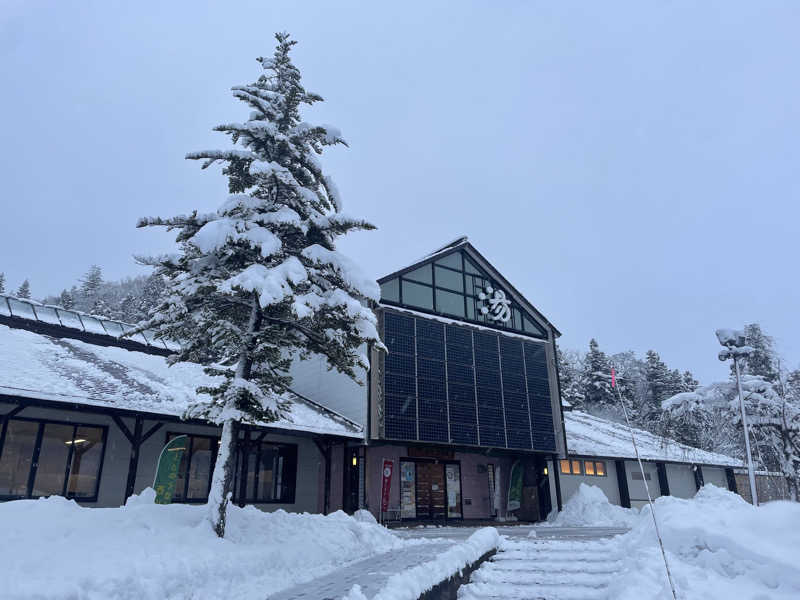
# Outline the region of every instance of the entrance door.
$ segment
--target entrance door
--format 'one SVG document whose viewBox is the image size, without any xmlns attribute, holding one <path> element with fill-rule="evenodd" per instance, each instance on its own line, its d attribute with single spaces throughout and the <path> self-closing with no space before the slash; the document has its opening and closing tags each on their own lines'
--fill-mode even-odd
<svg viewBox="0 0 800 600">
<path fill-rule="evenodd" d="M 417 462 L 416 467 L 416 518 L 421 519 L 444 519 L 446 515 L 446 497 L 444 465 L 430 462 Z"/>
</svg>

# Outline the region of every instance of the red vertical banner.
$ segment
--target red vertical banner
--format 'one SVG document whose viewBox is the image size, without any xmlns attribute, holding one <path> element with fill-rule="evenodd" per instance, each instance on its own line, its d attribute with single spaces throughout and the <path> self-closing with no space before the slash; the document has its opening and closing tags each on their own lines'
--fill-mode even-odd
<svg viewBox="0 0 800 600">
<path fill-rule="evenodd" d="M 382 476 L 381 505 L 381 511 L 384 512 L 388 511 L 392 473 L 393 471 L 393 460 L 384 459 L 383 463 Z"/>
</svg>

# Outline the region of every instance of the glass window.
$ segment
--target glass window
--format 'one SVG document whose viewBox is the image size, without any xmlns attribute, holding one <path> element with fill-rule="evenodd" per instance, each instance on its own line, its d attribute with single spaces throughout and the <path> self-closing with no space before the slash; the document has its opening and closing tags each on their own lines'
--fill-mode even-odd
<svg viewBox="0 0 800 600">
<path fill-rule="evenodd" d="M 462 273 L 437 266 L 435 274 L 436 276 L 436 287 L 443 288 L 459 292 L 463 292 L 464 290 Z"/>
<path fill-rule="evenodd" d="M 595 472 L 597 476 L 604 476 L 606 475 L 605 468 L 605 463 L 602 461 L 597 461 L 594 463 L 595 467 Z"/>
<path fill-rule="evenodd" d="M 399 279 L 396 278 L 381 284 L 381 299 L 394 302 L 400 302 L 400 288 Z"/>
<path fill-rule="evenodd" d="M 432 274 L 431 265 L 428 264 L 402 275 L 404 279 L 412 280 L 417 282 L 426 283 L 432 286 Z"/>
<path fill-rule="evenodd" d="M 482 271 L 469 259 L 465 257 L 464 262 L 464 268 L 465 272 L 470 273 L 476 275 L 483 275 Z"/>
<path fill-rule="evenodd" d="M 572 470 L 572 474 L 578 475 L 581 474 L 581 461 L 579 460 L 572 460 L 571 462 Z"/>
<path fill-rule="evenodd" d="M 462 518 L 461 505 L 461 491 L 460 468 L 460 464 L 445 464 L 447 504 L 447 518 Z"/>
<path fill-rule="evenodd" d="M 438 289 L 436 291 L 436 299 L 437 311 L 443 313 L 460 317 L 464 317 L 464 299 L 462 295 Z"/>
<path fill-rule="evenodd" d="M 433 290 L 431 287 L 403 280 L 402 285 L 402 292 L 403 304 L 416 307 L 433 310 Z"/>
<path fill-rule="evenodd" d="M 416 518 L 416 478 L 415 463 L 410 461 L 401 461 L 400 466 L 400 502 L 401 518 L 406 519 L 412 519 Z"/>
<path fill-rule="evenodd" d="M 92 497 L 96 494 L 102 457 L 103 443 L 102 429 L 93 427 L 85 427 L 79 426 L 76 431 L 72 447 L 73 454 L 69 473 L 68 496 L 78 498 Z"/>
<path fill-rule="evenodd" d="M 216 448 L 216 442 L 212 444 L 212 439 L 208 437 L 192 436 L 191 443 L 191 452 L 189 464 L 189 477 L 187 489 L 187 499 L 192 500 L 205 500 L 208 495 L 212 471 L 212 453 Z"/>
<path fill-rule="evenodd" d="M 105 428 L 22 419 L 12 419 L 8 422 L 5 440 L 0 451 L 0 497 L 27 498 L 62 494 L 80 499 L 90 499 L 96 496 L 105 441 Z M 37 440 L 39 444 L 38 455 L 36 451 Z M 28 481 L 33 484 L 29 490 Z"/>
<path fill-rule="evenodd" d="M 462 270 L 461 252 L 455 252 L 436 260 L 436 264 L 442 265 L 453 268 L 458 270 Z"/>
<path fill-rule="evenodd" d="M 570 460 L 562 459 L 564 460 L 560 460 L 560 470 L 562 474 L 571 474 L 570 464 Z"/>
<path fill-rule="evenodd" d="M 39 428 L 38 422 L 12 420 L 7 423 L 6 436 L 3 446 L 0 450 L 0 496 L 27 496 L 28 480 L 32 463 L 33 453 Z"/>
<path fill-rule="evenodd" d="M 74 425 L 46 424 L 44 430 L 32 495 L 37 496 L 59 495 L 64 493 L 64 486 L 70 448 L 73 444 Z"/>
<path fill-rule="evenodd" d="M 584 466 L 585 474 L 590 476 L 594 476 L 595 474 L 594 463 L 593 461 L 584 461 Z"/>
</svg>

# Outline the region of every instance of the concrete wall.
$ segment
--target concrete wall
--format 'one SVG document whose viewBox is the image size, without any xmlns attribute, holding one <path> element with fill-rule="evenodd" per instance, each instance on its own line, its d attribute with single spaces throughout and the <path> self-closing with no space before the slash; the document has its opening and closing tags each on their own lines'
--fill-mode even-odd
<svg viewBox="0 0 800 600">
<path fill-rule="evenodd" d="M 694 475 L 694 470 L 692 465 L 680 464 L 667 464 L 666 469 L 671 495 L 680 498 L 693 498 L 697 490 Z"/>
<path fill-rule="evenodd" d="M 104 507 L 116 507 L 124 503 L 130 456 L 130 443 L 110 416 L 48 408 L 28 407 L 15 416 L 84 424 L 107 426 L 108 432 L 97 502 L 83 503 L 87 506 Z M 322 492 L 320 480 L 324 481 L 324 459 L 313 441 L 309 438 L 268 433 L 265 441 L 296 444 L 298 448 L 298 464 L 295 500 L 293 504 L 264 503 L 255 505 L 262 510 L 271 511 L 281 508 L 290 512 L 322 512 Z M 221 429 L 213 426 L 195 425 L 179 422 L 166 422 L 141 446 L 134 494 L 153 484 L 158 457 L 169 433 L 180 433 L 219 436 Z M 341 465 L 338 472 L 338 496 L 334 491 L 335 471 L 333 469 L 331 502 L 333 506 L 341 506 Z M 145 418 L 143 429 L 144 433 L 158 421 Z M 123 421 L 131 432 L 134 428 L 134 418 L 124 417 Z M 15 406 L 0 403 L 0 415 L 8 412 Z M 339 450 L 339 464 L 341 464 L 341 450 Z"/>
<path fill-rule="evenodd" d="M 716 467 L 710 467 L 704 466 L 702 468 L 704 484 L 712 484 L 723 489 L 728 489 L 727 477 L 724 468 Z"/>
<path fill-rule="evenodd" d="M 643 480 L 635 477 L 641 477 L 641 472 L 637 461 L 625 461 L 626 472 L 631 503 L 631 507 L 636 508 L 640 508 L 646 504 L 648 499 L 646 488 Z M 647 482 L 651 498 L 655 499 L 661 495 L 660 490 L 656 463 L 643 461 L 645 476 L 649 475 Z"/>
</svg>

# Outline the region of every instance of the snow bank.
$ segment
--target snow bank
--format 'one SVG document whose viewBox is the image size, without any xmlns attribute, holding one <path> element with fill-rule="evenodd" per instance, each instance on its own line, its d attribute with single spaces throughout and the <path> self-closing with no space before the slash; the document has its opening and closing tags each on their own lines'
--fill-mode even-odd
<svg viewBox="0 0 800 600">
<path fill-rule="evenodd" d="M 280 590 L 330 572 L 350 562 L 423 541 L 400 539 L 383 527 L 338 512 L 327 516 L 278 512 L 266 513 L 252 507 L 230 507 L 225 540 L 217 538 L 205 520 L 206 506 L 176 505 L 154 505 L 154 492 L 146 489 L 141 496 L 131 498 L 123 508 L 85 508 L 61 497 L 0 503 L 0 529 L 4 543 L 0 544 L 0 597 L 6 600 L 38 598 L 94 600 L 203 599 L 228 598 L 233 599 L 266 598 Z"/>
<path fill-rule="evenodd" d="M 569 527 L 589 526 L 598 527 L 632 527 L 638 523 L 639 512 L 635 509 L 627 509 L 620 506 L 611 504 L 602 490 L 598 487 L 581 483 L 576 493 L 572 495 L 564 505 L 562 512 L 552 512 L 544 526 Z"/>
<path fill-rule="evenodd" d="M 485 554 L 497 548 L 500 544 L 500 535 L 494 527 L 487 527 L 478 530 L 466 540 L 453 546 L 430 561 L 391 576 L 378 593 L 369 599 L 362 592 L 360 586 L 355 585 L 341 600 L 416 600 L 424 593 L 440 583 L 459 573 L 467 566 L 473 563 Z"/>
<path fill-rule="evenodd" d="M 800 527 L 800 503 L 772 502 L 755 508 L 737 495 L 707 483 L 692 500 L 661 496 L 655 503 L 656 513 L 680 600 L 715 600 L 720 599 L 787 600 L 800 598 Z M 619 538 L 625 567 L 611 585 L 609 597 L 620 600 L 663 599 L 671 598 L 661 557 L 656 541 L 650 509 L 646 506 L 642 510 L 634 530 Z"/>
</svg>

